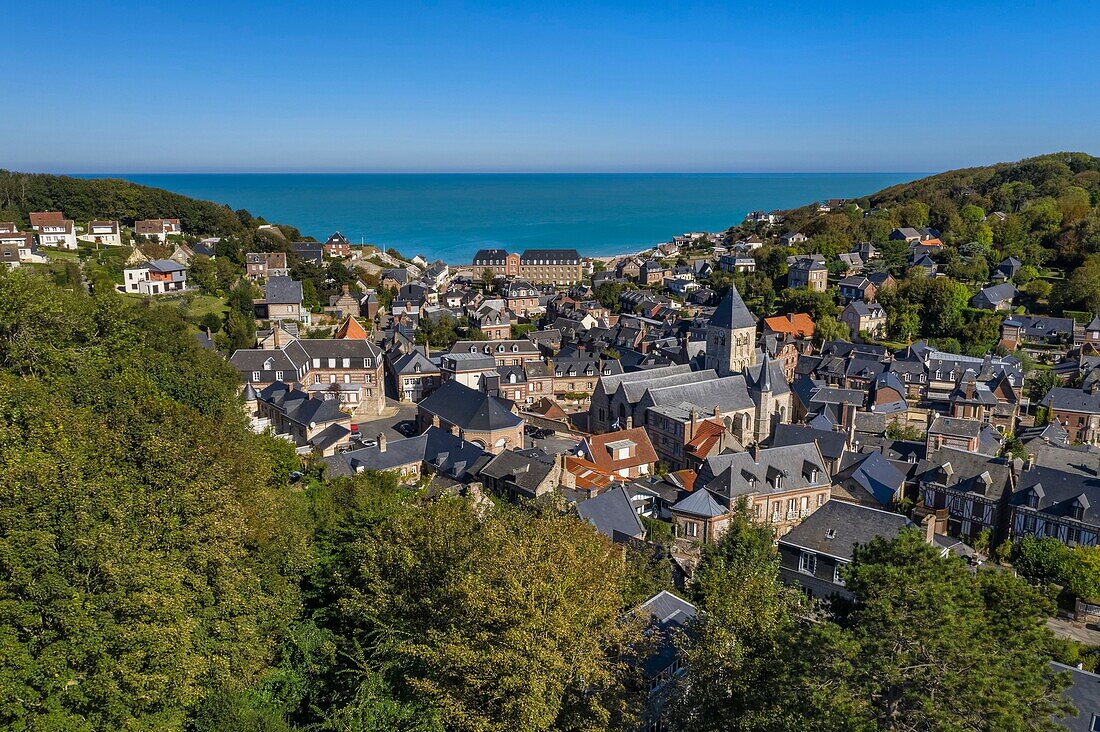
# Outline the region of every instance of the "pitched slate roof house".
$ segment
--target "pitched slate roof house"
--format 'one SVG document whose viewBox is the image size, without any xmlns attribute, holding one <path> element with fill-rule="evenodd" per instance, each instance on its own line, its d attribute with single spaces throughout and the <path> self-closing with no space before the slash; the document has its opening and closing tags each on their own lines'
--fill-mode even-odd
<svg viewBox="0 0 1100 732">
<path fill-rule="evenodd" d="M 418 423 L 422 431 L 431 426 L 442 427 L 495 454 L 499 454 L 510 448 L 523 446 L 523 432 L 524 420 L 515 413 L 515 406 L 510 400 L 503 400 L 465 386 L 456 380 L 448 380 L 418 404 Z"/>
</svg>

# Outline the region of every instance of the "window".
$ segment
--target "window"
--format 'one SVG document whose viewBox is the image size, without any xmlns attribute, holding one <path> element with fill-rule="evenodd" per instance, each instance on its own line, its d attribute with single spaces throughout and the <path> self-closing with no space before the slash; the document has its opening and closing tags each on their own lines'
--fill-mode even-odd
<svg viewBox="0 0 1100 732">
<path fill-rule="evenodd" d="M 283 380 L 283 371 L 276 371 L 275 374 L 275 379 L 279 381 Z"/>
<path fill-rule="evenodd" d="M 259 382 L 260 380 L 260 372 L 258 371 L 253 371 L 252 374 L 252 381 L 255 382 Z"/>
<path fill-rule="evenodd" d="M 847 562 L 838 561 L 834 567 L 833 581 L 835 584 L 844 585 L 845 583 L 841 575 L 841 571 L 847 564 Z"/>
<path fill-rule="evenodd" d="M 698 522 L 687 522 L 685 525 L 685 532 L 686 536 L 694 538 L 698 536 Z"/>
<path fill-rule="evenodd" d="M 816 566 L 817 554 L 810 552 L 802 552 L 800 556 L 799 565 L 799 571 L 803 573 L 813 575 L 816 570 Z"/>
</svg>

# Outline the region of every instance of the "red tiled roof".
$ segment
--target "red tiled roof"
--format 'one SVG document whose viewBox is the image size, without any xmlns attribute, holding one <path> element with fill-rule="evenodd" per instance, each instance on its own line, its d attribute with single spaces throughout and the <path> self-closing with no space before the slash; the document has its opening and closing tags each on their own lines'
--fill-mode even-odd
<svg viewBox="0 0 1100 732">
<path fill-rule="evenodd" d="M 572 456 L 565 456 L 565 467 L 574 476 L 577 489 L 587 491 L 603 491 L 615 481 L 615 477 L 604 471 L 597 465 L 587 460 Z"/>
<path fill-rule="evenodd" d="M 339 339 L 368 340 L 370 336 L 360 323 L 353 317 L 349 315 L 335 333 L 334 338 Z"/>
<path fill-rule="evenodd" d="M 62 212 L 30 212 L 29 217 L 32 227 L 38 227 L 46 225 L 63 225 L 64 221 L 64 217 Z"/>
<path fill-rule="evenodd" d="M 694 437 L 685 446 L 686 453 L 700 459 L 704 459 L 710 455 L 711 451 L 720 440 L 725 430 L 725 425 L 718 421 L 708 419 L 700 423 Z"/>
<path fill-rule="evenodd" d="M 638 427 L 632 429 L 616 431 L 589 437 L 587 441 L 593 453 L 591 457 L 592 461 L 603 470 L 610 472 L 639 465 L 656 463 L 657 458 L 654 448 L 644 428 Z M 621 440 L 628 440 L 634 443 L 635 447 L 633 457 L 614 459 L 608 449 L 607 444 Z"/>
<path fill-rule="evenodd" d="M 812 337 L 815 330 L 815 323 L 807 313 L 796 313 L 788 315 L 764 318 L 766 328 L 772 332 L 789 334 L 795 337 Z"/>
</svg>

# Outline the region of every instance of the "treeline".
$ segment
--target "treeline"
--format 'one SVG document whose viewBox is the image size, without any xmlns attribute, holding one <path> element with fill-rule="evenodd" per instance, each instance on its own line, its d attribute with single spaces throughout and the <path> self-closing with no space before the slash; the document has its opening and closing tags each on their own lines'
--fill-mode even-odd
<svg viewBox="0 0 1100 732">
<path fill-rule="evenodd" d="M 59 175 L 22 173 L 0 170 L 0 220 L 13 220 L 25 227 L 29 226 L 28 212 L 58 210 L 78 222 L 93 220 L 118 220 L 129 226 L 136 220 L 151 218 L 179 218 L 185 232 L 198 235 L 227 235 L 244 231 L 257 221 L 245 210 L 235 212 L 227 206 L 200 200 L 163 190 L 116 179 L 82 179 Z"/>
</svg>

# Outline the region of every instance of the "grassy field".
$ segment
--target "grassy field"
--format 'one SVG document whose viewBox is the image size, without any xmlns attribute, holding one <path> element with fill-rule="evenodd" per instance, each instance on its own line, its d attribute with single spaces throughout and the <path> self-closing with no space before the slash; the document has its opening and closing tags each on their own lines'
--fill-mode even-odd
<svg viewBox="0 0 1100 732">
<path fill-rule="evenodd" d="M 219 318 L 223 317 L 227 309 L 225 298 L 202 294 L 195 294 L 192 300 L 187 306 L 186 317 L 196 321 L 209 313 L 215 313 Z M 172 295 L 156 298 L 159 303 L 178 304 L 186 301 L 187 295 Z"/>
</svg>

